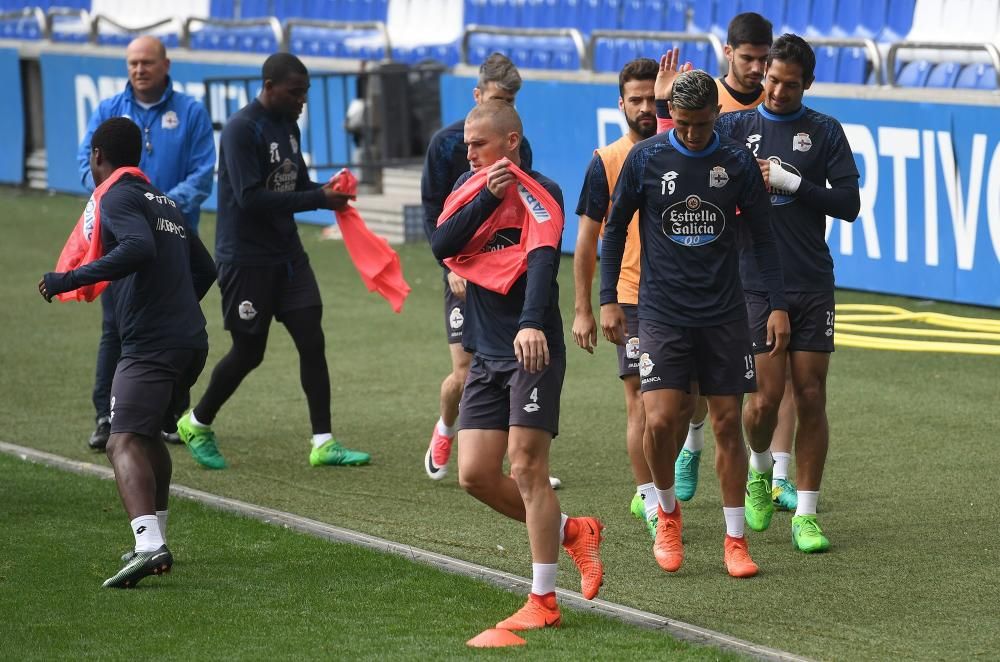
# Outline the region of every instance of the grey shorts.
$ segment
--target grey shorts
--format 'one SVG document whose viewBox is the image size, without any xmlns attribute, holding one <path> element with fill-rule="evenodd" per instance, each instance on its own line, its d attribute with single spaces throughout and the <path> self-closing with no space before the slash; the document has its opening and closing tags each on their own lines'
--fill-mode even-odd
<svg viewBox="0 0 1000 662">
<path fill-rule="evenodd" d="M 110 413 L 112 434 L 128 432 L 152 438 L 159 438 L 161 430 L 173 429 L 175 410 L 203 371 L 208 350 L 192 349 L 169 349 L 144 354 L 122 357 L 118 362 L 111 388 Z"/>
<path fill-rule="evenodd" d="M 788 311 L 791 333 L 788 351 L 806 351 L 826 353 L 832 353 L 835 348 L 834 340 L 835 306 L 834 291 L 823 292 L 786 292 L 785 297 L 789 307 Z M 749 321 L 752 342 L 755 354 L 769 352 L 771 348 L 766 344 L 767 336 L 767 321 L 771 311 L 767 294 L 749 291 L 744 294 Z"/>
<path fill-rule="evenodd" d="M 749 331 L 745 319 L 709 327 L 687 327 L 670 325 L 648 320 L 639 320 L 639 333 L 643 350 L 640 356 L 639 369 L 642 392 L 668 388 L 690 392 L 690 384 L 697 381 L 701 395 L 736 395 L 757 391 L 754 356 L 749 338 Z"/>
<path fill-rule="evenodd" d="M 460 404 L 458 428 L 465 429 L 506 430 L 511 426 L 539 428 L 557 437 L 561 394 L 566 365 L 565 356 L 551 356 L 549 365 L 536 374 L 529 373 L 515 360 L 492 360 L 474 354 Z"/>
</svg>

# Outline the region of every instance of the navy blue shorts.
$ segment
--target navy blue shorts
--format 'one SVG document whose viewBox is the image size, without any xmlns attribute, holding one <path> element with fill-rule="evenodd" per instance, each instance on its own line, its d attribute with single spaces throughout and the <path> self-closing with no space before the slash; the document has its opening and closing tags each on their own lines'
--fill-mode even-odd
<svg viewBox="0 0 1000 662">
<path fill-rule="evenodd" d="M 446 336 L 449 344 L 454 344 L 461 343 L 463 335 L 465 315 L 465 301 L 461 299 L 454 294 L 446 281 L 444 285 L 444 312 Z"/>
<path fill-rule="evenodd" d="M 626 325 L 625 346 L 616 345 L 619 368 L 619 377 L 623 379 L 627 376 L 639 376 L 639 359 L 641 354 L 638 327 L 638 306 L 631 304 L 620 304 L 626 319 Z"/>
<path fill-rule="evenodd" d="M 550 356 L 550 363 L 541 372 L 530 374 L 514 359 L 492 360 L 474 354 L 460 404 L 458 425 L 459 429 L 508 430 L 511 425 L 536 428 L 550 432 L 553 437 L 557 437 L 561 394 L 566 365 L 565 356 Z"/>
<path fill-rule="evenodd" d="M 307 255 L 303 252 L 290 262 L 277 265 L 261 266 L 238 265 L 222 263 L 218 264 L 218 280 L 222 296 L 222 305 L 225 330 L 251 334 L 267 334 L 272 317 L 281 322 L 284 313 L 323 305 L 316 279 Z"/>
<path fill-rule="evenodd" d="M 786 292 L 785 297 L 788 307 L 791 335 L 788 351 L 804 351 L 832 353 L 834 349 L 835 298 L 833 290 L 824 292 Z M 767 321 L 771 311 L 767 294 L 749 291 L 744 293 L 752 340 L 755 354 L 769 352 L 771 348 L 766 344 L 767 336 Z"/>
<path fill-rule="evenodd" d="M 670 325 L 648 320 L 639 320 L 639 333 L 642 350 L 639 362 L 639 371 L 642 392 L 668 388 L 690 392 L 690 384 L 697 381 L 701 395 L 739 395 L 757 390 L 755 364 L 746 320 L 739 320 L 711 327 L 687 327 Z"/>
<path fill-rule="evenodd" d="M 110 413 L 112 434 L 127 432 L 158 439 L 161 431 L 173 429 L 175 412 L 203 370 L 207 355 L 207 349 L 170 349 L 123 357 L 118 362 L 111 388 Z"/>
</svg>

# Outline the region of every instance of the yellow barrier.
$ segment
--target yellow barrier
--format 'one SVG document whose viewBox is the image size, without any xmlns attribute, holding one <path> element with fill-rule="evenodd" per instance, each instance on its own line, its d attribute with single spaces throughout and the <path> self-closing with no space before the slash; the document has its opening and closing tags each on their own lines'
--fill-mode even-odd
<svg viewBox="0 0 1000 662">
<path fill-rule="evenodd" d="M 895 351 L 955 353 L 1000 356 L 1000 320 L 962 317 L 931 312 L 913 312 L 899 307 L 873 304 L 838 304 L 836 308 L 837 333 L 835 340 L 837 346 Z M 933 329 L 862 324 L 861 322 L 918 322 L 946 329 Z M 981 340 L 987 343 L 956 342 L 935 340 L 919 340 L 904 338 L 890 338 L 873 335 L 858 335 L 871 333 L 962 340 Z"/>
</svg>

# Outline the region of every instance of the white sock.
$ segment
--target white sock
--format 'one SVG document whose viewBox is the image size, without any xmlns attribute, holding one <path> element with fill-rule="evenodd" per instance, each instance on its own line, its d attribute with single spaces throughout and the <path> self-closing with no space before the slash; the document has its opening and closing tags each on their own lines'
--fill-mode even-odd
<svg viewBox="0 0 1000 662">
<path fill-rule="evenodd" d="M 727 533 L 730 537 L 739 538 L 744 537 L 745 511 L 745 507 L 723 507 L 724 516 L 726 524 Z"/>
<path fill-rule="evenodd" d="M 168 516 L 168 510 L 157 510 L 156 515 L 161 536 L 165 545 L 166 541 L 166 537 Z"/>
<path fill-rule="evenodd" d="M 142 515 L 132 520 L 131 525 L 135 538 L 135 552 L 149 552 L 154 551 L 164 544 L 163 538 L 159 528 L 157 515 Z"/>
<path fill-rule="evenodd" d="M 750 460 L 750 465 L 753 470 L 759 473 L 766 473 L 772 470 L 773 464 L 773 459 L 769 450 L 764 451 L 763 453 L 757 453 L 751 449 Z"/>
<path fill-rule="evenodd" d="M 773 480 L 783 479 L 787 480 L 789 467 L 791 458 L 791 453 L 783 452 L 772 452 L 774 462 L 773 475 Z"/>
<path fill-rule="evenodd" d="M 637 492 L 643 500 L 646 518 L 647 520 L 657 515 L 657 510 L 658 500 L 654 484 L 650 482 L 637 487 Z"/>
<path fill-rule="evenodd" d="M 446 437 L 451 438 L 455 436 L 456 430 L 456 426 L 457 422 L 449 426 L 444 423 L 443 418 L 439 418 L 437 425 L 437 429 L 438 433 Z"/>
<path fill-rule="evenodd" d="M 531 592 L 536 595 L 541 596 L 554 592 L 556 585 L 556 579 L 558 567 L 558 563 L 536 563 L 532 562 L 532 585 Z"/>
<path fill-rule="evenodd" d="M 654 487 L 657 496 L 658 504 L 665 514 L 669 514 L 673 512 L 676 505 L 675 492 L 675 488 L 672 486 L 664 490 Z"/>
<path fill-rule="evenodd" d="M 565 513 L 561 513 L 560 516 L 561 517 L 559 529 L 559 541 L 561 545 L 564 541 L 565 535 L 565 529 L 567 522 L 569 518 Z"/>
<path fill-rule="evenodd" d="M 192 409 L 189 414 L 189 419 L 191 423 L 194 427 L 201 428 L 208 428 L 209 425 L 200 422 L 195 416 L 194 410 Z"/>
<path fill-rule="evenodd" d="M 795 514 L 796 516 L 805 515 L 816 515 L 817 510 L 819 491 L 809 491 L 797 490 L 797 508 Z"/>
<path fill-rule="evenodd" d="M 313 448 L 318 448 L 328 441 L 333 440 L 332 433 L 322 433 L 318 434 L 313 434 L 311 441 Z"/>
<path fill-rule="evenodd" d="M 689 425 L 689 430 L 683 448 L 691 452 L 699 452 L 703 449 L 704 443 L 704 420 L 701 423 Z"/>
</svg>

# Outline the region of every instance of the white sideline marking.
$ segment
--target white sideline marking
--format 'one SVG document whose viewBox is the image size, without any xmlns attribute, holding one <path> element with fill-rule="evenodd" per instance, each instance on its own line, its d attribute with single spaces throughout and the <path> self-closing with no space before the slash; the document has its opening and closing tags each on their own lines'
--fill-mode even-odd
<svg viewBox="0 0 1000 662">
<path fill-rule="evenodd" d="M 453 573 L 484 580 L 508 590 L 530 591 L 530 580 L 469 562 L 321 522 L 289 513 L 213 494 L 174 483 L 171 487 L 171 495 L 201 503 L 220 510 L 232 512 L 329 540 L 355 545 L 400 556 Z M 661 630 L 678 639 L 695 644 L 708 645 L 762 660 L 806 662 L 806 658 L 648 612 L 599 599 L 586 600 L 579 593 L 558 588 L 557 593 L 563 604 L 582 611 L 588 611 L 644 628 Z M 0 441 L 0 452 L 28 461 L 78 473 L 113 480 L 113 469 L 86 462 L 78 461 L 35 449 Z"/>
</svg>

